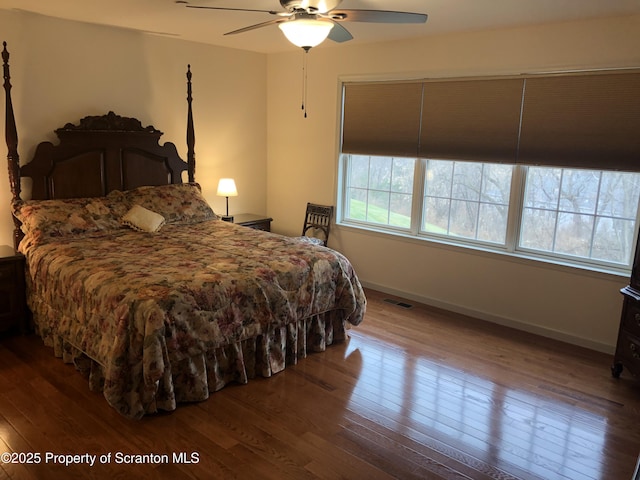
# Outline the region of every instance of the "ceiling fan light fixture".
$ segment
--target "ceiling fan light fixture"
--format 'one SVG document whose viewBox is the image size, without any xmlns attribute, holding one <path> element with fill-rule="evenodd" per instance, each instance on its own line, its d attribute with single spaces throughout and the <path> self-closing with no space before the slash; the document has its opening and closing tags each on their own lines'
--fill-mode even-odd
<svg viewBox="0 0 640 480">
<path fill-rule="evenodd" d="M 295 45 L 302 48 L 307 49 L 314 47 L 322 43 L 328 36 L 334 24 L 331 21 L 319 19 L 296 19 L 277 24 L 288 40 Z"/>
</svg>

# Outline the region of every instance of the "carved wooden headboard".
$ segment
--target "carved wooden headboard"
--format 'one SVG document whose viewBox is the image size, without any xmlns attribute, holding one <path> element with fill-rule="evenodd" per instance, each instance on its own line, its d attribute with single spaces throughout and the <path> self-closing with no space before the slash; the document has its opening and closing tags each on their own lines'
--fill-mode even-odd
<svg viewBox="0 0 640 480">
<path fill-rule="evenodd" d="M 127 190 L 146 185 L 161 185 L 173 183 L 182 183 L 182 173 L 187 170 L 189 183 L 195 181 L 195 137 L 193 124 L 191 78 L 190 64 L 187 68 L 187 162 L 181 159 L 174 144 L 169 142 L 159 145 L 159 139 L 163 133 L 152 126 L 143 127 L 140 121 L 135 118 L 119 116 L 112 112 L 99 116 L 88 116 L 80 120 L 78 124 L 69 123 L 55 130 L 60 143 L 43 142 L 39 144 L 32 161 L 20 167 L 17 130 L 12 104 L 9 65 L 9 53 L 4 42 L 2 52 L 4 80 L 4 87 L 6 95 L 6 140 L 8 151 L 9 180 L 14 202 L 21 201 L 21 178 L 29 177 L 32 181 L 31 199 L 37 200 L 104 196 L 113 190 Z M 19 225 L 16 218 L 15 245 L 20 239 Z"/>
<path fill-rule="evenodd" d="M 107 115 L 85 117 L 76 125 L 70 123 L 55 131 L 60 141 L 57 145 L 47 142 L 40 143 L 32 160 L 20 168 L 19 176 L 32 178 L 32 199 L 44 199 L 106 196 L 111 190 L 127 190 L 146 185 L 162 185 L 170 183 L 182 183 L 182 172 L 188 169 L 188 165 L 179 156 L 173 143 L 158 144 L 162 132 L 151 126 L 143 127 L 140 121 L 134 118 L 122 117 L 110 111 Z"/>
</svg>

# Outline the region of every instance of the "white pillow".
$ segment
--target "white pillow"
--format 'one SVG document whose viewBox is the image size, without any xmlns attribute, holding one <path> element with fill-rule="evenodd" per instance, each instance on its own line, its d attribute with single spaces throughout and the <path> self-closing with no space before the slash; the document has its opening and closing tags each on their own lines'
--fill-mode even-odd
<svg viewBox="0 0 640 480">
<path fill-rule="evenodd" d="M 165 218 L 161 215 L 145 208 L 139 205 L 135 205 L 121 218 L 122 224 L 123 224 L 137 231 L 150 232 L 157 232 L 165 223 Z"/>
</svg>

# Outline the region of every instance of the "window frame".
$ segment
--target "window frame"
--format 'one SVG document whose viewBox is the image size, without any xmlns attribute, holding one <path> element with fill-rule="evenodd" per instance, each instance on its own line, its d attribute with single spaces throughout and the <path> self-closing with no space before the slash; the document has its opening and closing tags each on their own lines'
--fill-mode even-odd
<svg viewBox="0 0 640 480">
<path fill-rule="evenodd" d="M 410 228 L 403 228 L 359 220 L 346 218 L 348 194 L 348 157 L 354 154 L 339 153 L 339 164 L 336 225 L 347 227 L 430 243 L 494 253 L 535 261 L 618 275 L 630 275 L 640 222 L 640 201 L 636 212 L 634 240 L 630 250 L 630 257 L 626 265 L 583 257 L 565 255 L 554 252 L 519 247 L 526 186 L 527 165 L 513 165 L 510 194 L 504 245 L 473 239 L 426 232 L 421 230 L 424 190 L 424 177 L 426 173 L 426 159 L 416 157 L 414 165 L 413 199 Z"/>
</svg>

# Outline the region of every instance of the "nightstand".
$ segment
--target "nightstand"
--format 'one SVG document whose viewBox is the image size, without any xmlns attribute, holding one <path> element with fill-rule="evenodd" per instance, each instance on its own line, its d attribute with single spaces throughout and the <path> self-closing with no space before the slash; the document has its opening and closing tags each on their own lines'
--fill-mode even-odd
<svg viewBox="0 0 640 480">
<path fill-rule="evenodd" d="M 272 218 L 259 215 L 246 213 L 247 214 L 240 214 L 234 215 L 233 223 L 255 229 L 266 231 L 270 232 L 270 226 Z"/>
<path fill-rule="evenodd" d="M 25 260 L 23 255 L 15 251 L 13 247 L 0 245 L 0 333 L 7 332 L 17 327 L 22 333 L 26 332 L 26 305 L 24 267 L 25 269 Z"/>
</svg>

